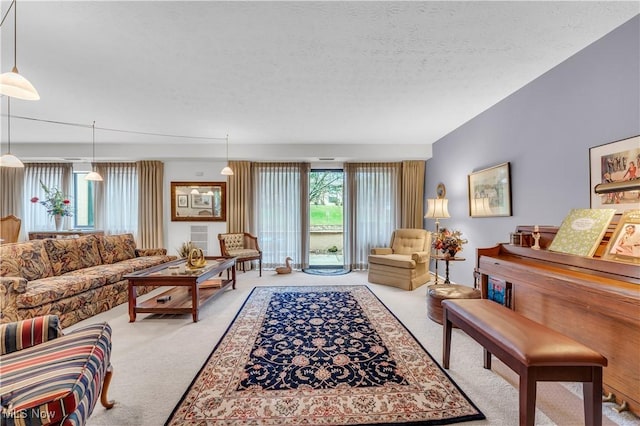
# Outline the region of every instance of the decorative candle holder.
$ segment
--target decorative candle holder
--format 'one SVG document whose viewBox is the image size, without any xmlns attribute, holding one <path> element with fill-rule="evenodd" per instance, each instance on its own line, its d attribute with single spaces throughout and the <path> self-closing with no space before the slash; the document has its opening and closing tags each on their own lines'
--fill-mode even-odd
<svg viewBox="0 0 640 426">
<path fill-rule="evenodd" d="M 532 234 L 533 240 L 534 238 L 534 243 L 531 248 L 535 250 L 539 250 L 540 248 L 539 241 L 541 234 L 540 236 L 539 230 L 539 226 L 537 225 L 534 226 L 534 231 Z"/>
</svg>

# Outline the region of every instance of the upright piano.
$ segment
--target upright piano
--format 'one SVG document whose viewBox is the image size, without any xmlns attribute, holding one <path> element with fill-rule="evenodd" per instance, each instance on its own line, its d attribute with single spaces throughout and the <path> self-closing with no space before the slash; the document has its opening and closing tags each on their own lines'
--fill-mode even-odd
<svg viewBox="0 0 640 426">
<path fill-rule="evenodd" d="M 525 316 L 560 332 L 602 353 L 608 360 L 608 366 L 604 369 L 603 386 L 608 399 L 618 404 L 617 411 L 628 409 L 640 416 L 640 266 L 600 258 L 606 238 L 593 258 L 550 252 L 546 248 L 557 231 L 558 227 L 541 227 L 540 251 L 529 248 L 531 239 L 522 239 L 528 243 L 522 245 L 500 244 L 494 247 L 477 249 L 475 275 L 477 284 L 481 289 L 483 297 L 488 297 L 490 277 L 505 284 L 510 298 L 503 303 Z M 533 226 L 519 226 L 515 231 L 523 235 L 531 234 Z"/>
</svg>

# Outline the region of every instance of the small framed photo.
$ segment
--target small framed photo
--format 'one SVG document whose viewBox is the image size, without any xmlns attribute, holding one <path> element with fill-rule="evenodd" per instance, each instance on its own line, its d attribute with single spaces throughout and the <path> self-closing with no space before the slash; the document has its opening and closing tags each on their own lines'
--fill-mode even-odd
<svg viewBox="0 0 640 426">
<path fill-rule="evenodd" d="M 629 210 L 623 214 L 609 242 L 605 253 L 603 257 L 609 260 L 615 260 L 628 263 L 640 264 L 640 210 Z"/>
<path fill-rule="evenodd" d="M 177 195 L 177 207 L 188 207 L 188 196 L 183 194 L 184 195 Z"/>
<path fill-rule="evenodd" d="M 512 212 L 511 205 L 510 172 L 510 162 L 497 165 L 496 166 L 471 173 L 468 178 L 469 215 L 473 217 L 511 216 Z"/>
<path fill-rule="evenodd" d="M 638 170 L 640 161 L 640 135 L 630 138 L 594 147 L 589 149 L 590 165 L 590 205 L 591 209 L 614 208 L 618 214 L 630 210 L 640 209 L 640 190 L 636 189 L 626 190 L 604 193 L 596 193 L 596 186 L 600 184 L 611 184 L 616 183 L 625 184 L 635 180 L 640 184 L 640 174 Z"/>
</svg>

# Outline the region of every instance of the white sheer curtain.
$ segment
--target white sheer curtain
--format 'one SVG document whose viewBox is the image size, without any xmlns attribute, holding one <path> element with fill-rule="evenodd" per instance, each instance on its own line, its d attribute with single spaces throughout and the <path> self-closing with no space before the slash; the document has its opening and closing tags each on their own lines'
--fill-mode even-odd
<svg viewBox="0 0 640 426">
<path fill-rule="evenodd" d="M 390 241 L 391 233 L 400 226 L 400 203 L 401 163 L 345 163 L 344 168 L 346 176 L 344 211 L 346 215 L 344 236 L 346 249 L 345 256 L 345 267 L 356 270 L 368 268 L 368 256 L 372 247 L 387 247 Z"/>
<path fill-rule="evenodd" d="M 296 268 L 305 267 L 308 262 L 308 175 L 310 167 L 308 163 L 254 163 L 254 187 L 255 227 L 260 246 L 263 252 L 263 267 L 270 268 L 284 264 L 286 257 L 291 257 Z"/>
<path fill-rule="evenodd" d="M 138 184 L 137 167 L 135 163 L 95 163 L 96 170 L 103 178 L 103 182 L 95 182 L 95 228 L 101 230 L 108 234 L 132 233 L 137 239 L 138 227 Z"/>
<path fill-rule="evenodd" d="M 51 230 L 55 229 L 53 217 L 49 216 L 45 207 L 38 203 L 30 203 L 32 197 L 44 198 L 45 194 L 41 186 L 41 182 L 49 188 L 57 188 L 64 194 L 69 197 L 72 207 L 74 204 L 72 187 L 73 179 L 73 166 L 69 163 L 25 163 L 24 178 L 24 186 L 25 196 L 23 207 L 24 215 L 22 226 L 25 232 Z M 63 225 L 64 229 L 72 228 L 74 223 L 73 218 L 65 217 Z"/>
</svg>

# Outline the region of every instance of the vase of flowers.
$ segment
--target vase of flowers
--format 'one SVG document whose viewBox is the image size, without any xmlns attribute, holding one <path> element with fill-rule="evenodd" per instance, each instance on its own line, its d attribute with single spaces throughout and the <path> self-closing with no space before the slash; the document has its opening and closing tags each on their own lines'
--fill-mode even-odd
<svg viewBox="0 0 640 426">
<path fill-rule="evenodd" d="M 72 216 L 71 201 L 56 187 L 47 187 L 41 180 L 40 183 L 41 187 L 46 195 L 41 199 L 36 196 L 32 197 L 30 201 L 33 203 L 38 203 L 46 207 L 48 215 L 54 218 L 54 223 L 58 232 L 62 229 L 63 219 L 66 216 Z"/>
<path fill-rule="evenodd" d="M 440 251 L 446 256 L 453 258 L 458 252 L 463 250 L 463 245 L 469 241 L 463 238 L 461 231 L 452 231 L 446 228 L 442 228 L 435 236 L 432 245 L 435 250 Z"/>
</svg>

